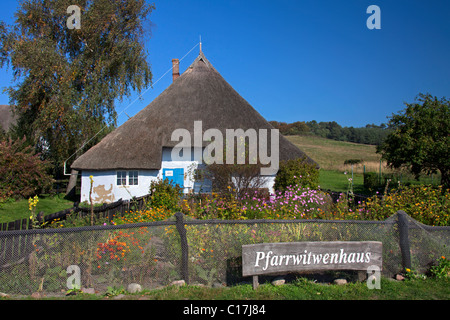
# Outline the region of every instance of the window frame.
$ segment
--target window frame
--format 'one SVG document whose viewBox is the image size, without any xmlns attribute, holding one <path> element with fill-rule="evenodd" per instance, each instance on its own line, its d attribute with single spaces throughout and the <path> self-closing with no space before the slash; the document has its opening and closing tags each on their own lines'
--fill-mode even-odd
<svg viewBox="0 0 450 320">
<path fill-rule="evenodd" d="M 117 170 L 116 173 L 116 185 L 119 186 L 138 186 L 139 184 L 139 170 Z M 129 174 L 132 173 L 131 175 Z"/>
<path fill-rule="evenodd" d="M 119 186 L 123 186 L 127 185 L 127 171 L 121 170 L 117 170 L 116 173 L 116 185 Z M 120 174 L 120 178 L 119 176 Z M 120 184 L 119 182 L 120 180 Z"/>
<path fill-rule="evenodd" d="M 128 185 L 133 186 L 138 186 L 139 184 L 139 171 L 137 170 L 132 170 L 128 171 Z M 132 172 L 133 174 L 133 175 L 131 174 Z"/>
</svg>

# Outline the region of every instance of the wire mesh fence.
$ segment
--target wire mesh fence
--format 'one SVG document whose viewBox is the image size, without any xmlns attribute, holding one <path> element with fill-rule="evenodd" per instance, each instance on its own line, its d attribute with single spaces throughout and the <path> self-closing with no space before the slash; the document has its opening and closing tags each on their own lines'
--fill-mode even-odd
<svg viewBox="0 0 450 320">
<path fill-rule="evenodd" d="M 108 287 L 126 287 L 131 283 L 139 283 L 145 290 L 168 285 L 175 280 L 184 279 L 187 283 L 216 284 L 229 285 L 249 280 L 242 277 L 242 245 L 269 242 L 320 241 L 381 241 L 383 245 L 383 274 L 390 277 L 408 267 L 425 272 L 438 257 L 449 254 L 450 227 L 430 227 L 422 225 L 404 214 L 396 214 L 385 221 L 265 220 L 187 220 L 181 213 L 166 221 L 114 226 L 99 226 L 61 229 L 43 229 L 0 232 L 0 292 L 27 295 L 37 291 L 49 294 L 60 294 L 67 291 L 73 278 L 79 277 L 80 287 L 91 288 L 104 293 Z M 77 266 L 78 274 L 72 273 L 70 266 Z"/>
<path fill-rule="evenodd" d="M 29 230 L 6 232 L 0 234 L 0 291 L 9 293 L 28 294 L 38 291 L 49 293 L 57 293 L 68 290 L 67 281 L 70 276 L 66 272 L 67 268 L 72 265 L 79 267 L 80 279 L 81 286 L 87 288 L 92 287 L 101 292 L 106 290 L 107 286 L 116 287 L 130 283 L 139 283 L 148 288 L 152 288 L 164 285 L 175 279 L 180 279 L 180 255 L 173 247 L 169 246 L 165 234 L 171 233 L 175 227 L 174 222 L 168 221 L 163 223 L 138 224 L 115 227 L 89 227 L 57 229 Z M 177 235 L 173 233 L 171 237 L 176 239 Z"/>
</svg>

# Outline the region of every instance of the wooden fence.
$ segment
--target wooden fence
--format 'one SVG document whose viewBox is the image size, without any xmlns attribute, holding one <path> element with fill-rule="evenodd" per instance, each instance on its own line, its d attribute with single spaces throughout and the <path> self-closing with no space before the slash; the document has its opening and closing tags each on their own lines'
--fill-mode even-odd
<svg viewBox="0 0 450 320">
<path fill-rule="evenodd" d="M 105 204 L 93 208 L 95 219 L 106 218 L 110 221 L 112 221 L 114 217 L 122 216 L 127 212 L 131 210 L 141 210 L 145 205 L 149 195 L 147 195 L 129 200 L 118 199 L 120 200 L 109 204 Z M 40 225 L 44 223 L 50 223 L 57 219 L 64 220 L 68 214 L 77 213 L 83 217 L 91 214 L 91 207 L 80 207 L 77 201 L 72 208 L 67 209 L 54 213 L 46 215 L 42 211 L 38 213 L 37 219 Z M 26 218 L 0 224 L 0 231 L 24 230 L 33 228 L 33 220 Z"/>
<path fill-rule="evenodd" d="M 124 200 L 120 199 L 114 203 L 106 204 L 98 207 L 94 207 L 94 214 L 97 219 L 102 218 L 108 218 L 108 221 L 112 221 L 115 216 L 122 216 L 131 209 L 136 210 L 141 210 L 144 206 L 150 195 L 146 195 L 144 196 L 128 200 Z M 91 213 L 90 207 L 80 207 L 78 203 L 74 203 L 74 207 L 65 210 L 50 214 L 44 216 L 44 212 L 39 212 L 37 218 L 39 224 L 46 223 L 50 223 L 55 220 L 58 219 L 64 220 L 68 214 L 74 213 L 78 213 L 83 217 Z M 33 222 L 29 219 L 25 218 L 9 222 L 0 223 L 0 231 L 23 230 L 33 228 Z M 329 190 L 324 191 L 329 194 L 334 204 L 340 197 L 343 192 L 336 192 Z M 367 196 L 359 195 L 354 195 L 354 203 L 363 202 L 367 199 Z"/>
</svg>

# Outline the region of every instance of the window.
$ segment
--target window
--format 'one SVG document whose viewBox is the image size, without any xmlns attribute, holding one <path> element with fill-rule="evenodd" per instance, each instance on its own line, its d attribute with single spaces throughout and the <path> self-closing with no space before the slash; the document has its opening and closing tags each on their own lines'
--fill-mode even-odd
<svg viewBox="0 0 450 320">
<path fill-rule="evenodd" d="M 129 171 L 129 185 L 138 185 L 138 171 Z"/>
<path fill-rule="evenodd" d="M 127 172 L 125 171 L 117 171 L 117 185 L 126 185 L 126 178 Z"/>
<path fill-rule="evenodd" d="M 121 186 L 130 185 L 138 185 L 138 175 L 139 175 L 138 171 L 117 171 L 117 185 Z M 127 182 L 127 174 L 128 176 L 128 185 Z"/>
</svg>

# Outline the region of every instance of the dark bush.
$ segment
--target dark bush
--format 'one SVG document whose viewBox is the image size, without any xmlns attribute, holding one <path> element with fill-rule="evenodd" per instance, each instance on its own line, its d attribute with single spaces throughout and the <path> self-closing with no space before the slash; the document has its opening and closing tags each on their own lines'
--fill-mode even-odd
<svg viewBox="0 0 450 320">
<path fill-rule="evenodd" d="M 367 172 L 365 173 L 364 174 L 364 188 L 368 190 L 380 190 L 385 188 L 389 180 L 389 188 L 394 187 L 398 185 L 399 178 L 398 175 L 392 173 L 388 173 L 382 174 L 381 179 L 380 181 L 379 173 L 373 172 Z"/>
<path fill-rule="evenodd" d="M 374 172 L 365 172 L 364 175 L 364 188 L 368 190 L 374 190 L 379 188 L 383 186 L 382 185 L 380 182 L 379 174 Z"/>
<path fill-rule="evenodd" d="M 0 200 L 10 197 L 15 198 L 27 198 L 31 196 L 47 190 L 52 186 L 53 181 L 52 177 L 48 173 L 50 165 L 48 162 L 40 159 L 40 155 L 35 153 L 31 146 L 27 146 L 25 138 L 14 141 L 10 140 L 12 139 L 0 141 Z"/>
</svg>

